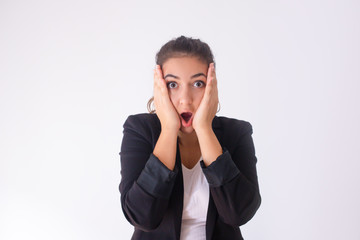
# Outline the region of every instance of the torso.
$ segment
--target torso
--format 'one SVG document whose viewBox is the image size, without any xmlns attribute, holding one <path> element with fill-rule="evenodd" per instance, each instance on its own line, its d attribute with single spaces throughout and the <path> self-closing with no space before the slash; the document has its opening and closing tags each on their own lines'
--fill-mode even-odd
<svg viewBox="0 0 360 240">
<path fill-rule="evenodd" d="M 183 183 L 184 188 L 182 222 L 181 227 L 180 240 L 187 240 L 191 239 L 204 240 L 206 239 L 206 225 L 207 215 L 209 200 L 209 186 L 207 181 L 203 173 L 198 159 L 197 163 L 193 167 L 192 169 L 188 169 L 182 163 Z"/>
</svg>

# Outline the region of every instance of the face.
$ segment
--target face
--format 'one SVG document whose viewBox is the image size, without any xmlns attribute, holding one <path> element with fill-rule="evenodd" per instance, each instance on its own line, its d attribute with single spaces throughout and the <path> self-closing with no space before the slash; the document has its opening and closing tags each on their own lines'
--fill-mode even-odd
<svg viewBox="0 0 360 240">
<path fill-rule="evenodd" d="M 178 113 L 181 120 L 181 131 L 184 133 L 189 133 L 193 132 L 192 121 L 195 113 L 199 106 L 205 91 L 205 89 L 207 78 L 208 65 L 201 61 L 195 57 L 180 57 L 176 58 L 170 58 L 164 63 L 162 68 L 164 79 L 166 80 L 171 100 Z"/>
</svg>

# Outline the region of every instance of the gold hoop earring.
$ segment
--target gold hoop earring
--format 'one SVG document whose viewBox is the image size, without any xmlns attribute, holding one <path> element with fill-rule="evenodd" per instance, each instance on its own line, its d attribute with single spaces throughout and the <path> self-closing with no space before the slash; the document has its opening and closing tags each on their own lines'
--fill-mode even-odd
<svg viewBox="0 0 360 240">
<path fill-rule="evenodd" d="M 216 113 L 217 113 L 221 110 L 221 106 L 219 101 L 218 104 L 218 109 Z"/>
<path fill-rule="evenodd" d="M 155 107 L 154 101 L 154 97 L 151 97 L 148 102 L 147 104 L 147 108 L 149 113 L 152 114 L 156 112 Z"/>
</svg>

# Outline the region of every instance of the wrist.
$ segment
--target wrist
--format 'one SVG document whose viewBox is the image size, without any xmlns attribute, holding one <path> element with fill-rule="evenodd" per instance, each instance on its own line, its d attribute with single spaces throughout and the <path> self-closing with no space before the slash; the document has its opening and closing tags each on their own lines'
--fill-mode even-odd
<svg viewBox="0 0 360 240">
<path fill-rule="evenodd" d="M 177 136 L 179 129 L 174 127 L 166 126 L 161 126 L 161 134 L 165 134 L 171 136 L 177 137 Z"/>
<path fill-rule="evenodd" d="M 196 128 L 194 128 L 194 129 L 197 134 L 198 135 L 213 133 L 212 125 L 211 124 L 209 125 L 203 125 Z"/>
</svg>

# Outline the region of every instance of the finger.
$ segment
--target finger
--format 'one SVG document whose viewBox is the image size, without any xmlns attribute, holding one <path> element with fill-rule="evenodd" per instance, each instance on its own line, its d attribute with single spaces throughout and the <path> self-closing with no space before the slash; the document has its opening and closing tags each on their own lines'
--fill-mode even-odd
<svg viewBox="0 0 360 240">
<path fill-rule="evenodd" d="M 159 77 L 160 79 L 158 69 L 158 65 L 156 65 L 154 71 L 154 80 L 158 85 L 159 83 Z"/>
<path fill-rule="evenodd" d="M 212 87 L 214 84 L 214 76 L 213 65 L 214 67 L 213 63 L 210 63 L 209 66 L 207 76 L 206 92 L 207 92 L 211 91 Z"/>
<path fill-rule="evenodd" d="M 208 84 L 212 85 L 215 84 L 216 84 L 216 79 L 214 67 L 214 63 L 210 63 L 209 65 L 208 72 Z"/>
<path fill-rule="evenodd" d="M 156 65 L 155 69 L 157 73 L 159 78 L 162 79 L 163 79 L 162 71 L 160 65 Z"/>
<path fill-rule="evenodd" d="M 169 94 L 166 80 L 161 76 L 163 76 L 161 68 L 158 64 L 156 67 L 157 79 L 157 85 L 159 88 L 160 92 L 164 95 L 164 94 L 168 96 L 168 94 Z"/>
<path fill-rule="evenodd" d="M 167 86 L 164 87 L 164 83 L 163 83 L 158 70 L 159 66 L 157 65 L 156 64 L 154 71 L 154 96 L 157 100 L 161 95 L 163 96 L 166 91 L 167 94 Z M 157 102 L 156 100 L 155 102 Z"/>
<path fill-rule="evenodd" d="M 217 80 L 216 75 L 215 67 L 214 63 L 210 64 L 212 65 L 211 68 L 212 68 L 211 73 L 212 78 L 212 82 L 215 86 L 217 84 Z"/>
<path fill-rule="evenodd" d="M 208 101 L 216 101 L 217 103 L 218 99 L 218 95 L 217 82 L 214 70 L 214 64 L 212 63 L 209 68 L 209 84 L 206 85 L 204 98 L 208 99 Z"/>
<path fill-rule="evenodd" d="M 157 84 L 157 76 L 156 67 L 153 71 L 154 85 Z"/>
<path fill-rule="evenodd" d="M 161 68 L 158 64 L 158 74 L 163 87 L 167 90 L 167 83 L 163 76 L 163 73 Z"/>
<path fill-rule="evenodd" d="M 160 66 L 158 65 L 156 65 L 156 70 L 158 78 L 160 81 L 161 82 L 166 83 L 165 79 L 163 78 L 163 74 Z"/>
<path fill-rule="evenodd" d="M 155 68 L 154 73 L 155 74 L 154 77 L 154 83 L 157 87 L 161 89 L 162 87 L 163 89 L 163 83 L 158 70 L 159 69 Z"/>
<path fill-rule="evenodd" d="M 212 73 L 212 63 L 210 63 L 208 68 L 207 77 L 207 85 L 211 84 L 211 83 L 212 77 L 211 79 Z"/>
<path fill-rule="evenodd" d="M 161 78 L 163 78 L 162 74 L 162 70 L 160 66 L 161 65 L 156 65 L 156 69 L 158 70 L 158 74 L 159 73 Z"/>
</svg>

